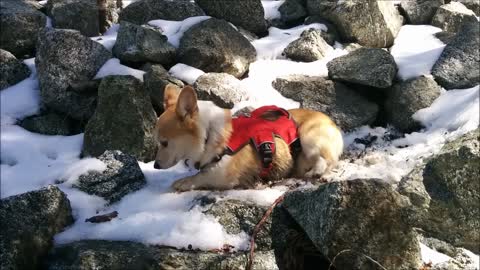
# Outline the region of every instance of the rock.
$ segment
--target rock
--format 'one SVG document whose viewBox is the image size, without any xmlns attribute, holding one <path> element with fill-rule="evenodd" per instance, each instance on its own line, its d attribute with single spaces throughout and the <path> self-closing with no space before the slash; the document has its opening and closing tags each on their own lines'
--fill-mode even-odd
<svg viewBox="0 0 480 270">
<path fill-rule="evenodd" d="M 146 73 L 144 75 L 144 84 L 145 88 L 150 95 L 151 101 L 154 109 L 158 116 L 162 114 L 164 110 L 163 105 L 164 91 L 165 87 L 169 84 L 174 84 L 181 88 L 184 88 L 184 83 L 180 80 L 172 76 L 160 65 L 156 64 L 157 65 L 151 65 L 145 69 Z"/>
<path fill-rule="evenodd" d="M 268 207 L 242 201 L 234 200 L 221 200 L 211 205 L 209 209 L 203 213 L 214 216 L 223 227 L 228 234 L 239 234 L 243 232 L 247 233 L 248 235 L 252 235 L 255 227 L 259 222 L 268 208 Z M 255 250 L 270 250 L 272 242 L 271 229 L 271 217 L 269 217 L 255 238 Z"/>
<path fill-rule="evenodd" d="M 39 34 L 39 39 L 37 49 L 37 56 L 35 59 L 40 85 L 40 94 L 43 104 L 54 110 L 65 114 L 75 119 L 84 121 L 89 119 L 95 110 L 96 102 L 96 93 L 88 94 L 80 94 L 69 90 L 71 85 L 81 81 L 91 80 L 102 66 L 111 56 L 110 52 L 100 44 L 82 35 L 77 30 L 51 29 L 46 29 Z"/>
<path fill-rule="evenodd" d="M 0 90 L 2 90 L 16 84 L 21 81 L 29 77 L 31 72 L 27 65 L 21 61 L 17 59 L 14 55 L 7 51 L 0 49 Z"/>
<path fill-rule="evenodd" d="M 370 48 L 361 48 L 351 52 L 347 55 L 336 58 L 327 63 L 329 77 L 334 80 L 338 80 L 369 86 L 380 88 L 386 88 L 391 86 L 398 69 L 394 59 L 390 53 L 382 49 Z"/>
<path fill-rule="evenodd" d="M 431 24 L 430 23 L 437 10 L 440 6 L 445 4 L 445 0 L 417 0 L 413 1 L 407 0 L 401 1 L 400 7 L 404 14 L 408 24 L 423 25 Z"/>
<path fill-rule="evenodd" d="M 204 11 L 208 15 L 219 19 L 223 19 L 230 22 L 235 25 L 243 28 L 256 34 L 262 35 L 267 32 L 267 24 L 264 18 L 264 9 L 260 0 L 227 1 L 221 0 L 194 0 Z"/>
<path fill-rule="evenodd" d="M 327 31 L 321 31 L 321 35 L 322 37 L 327 43 L 328 44 L 332 46 L 335 44 L 335 41 L 340 40 L 339 34 L 335 26 L 330 22 L 317 15 L 313 15 L 306 18 L 304 24 L 307 25 L 311 24 L 316 23 L 324 24 L 327 28 Z"/>
<path fill-rule="evenodd" d="M 344 49 L 348 51 L 348 52 L 352 52 L 358 49 L 363 48 L 364 48 L 364 47 L 357 43 L 347 43 L 349 44 L 345 44 Z"/>
<path fill-rule="evenodd" d="M 478 16 L 480 16 L 480 2 L 477 0 L 456 0 L 456 1 L 461 3 L 467 7 L 467 8 L 471 10 Z"/>
<path fill-rule="evenodd" d="M 440 239 L 457 246 L 464 247 L 478 254 L 480 250 L 478 243 L 480 239 L 480 222 L 478 218 L 480 214 L 480 184 L 478 180 L 480 156 L 479 141 L 480 131 L 477 129 L 443 146 L 439 154 L 433 156 L 417 167 L 408 175 L 401 180 L 398 188 L 399 192 L 409 197 L 416 210 L 414 217 L 417 226 L 423 230 L 426 236 Z"/>
<path fill-rule="evenodd" d="M 19 0 L 2 0 L 0 3 L 0 30 L 0 48 L 9 51 L 17 57 L 22 57 L 26 55 L 32 56 L 35 50 L 38 34 L 46 25 L 46 16 L 38 10 L 40 6 L 36 6 L 29 1 Z"/>
<path fill-rule="evenodd" d="M 479 51 L 480 45 L 480 35 L 479 22 L 471 24 L 465 24 L 461 30 L 445 48 L 437 61 L 432 68 L 432 74 L 437 82 L 446 89 L 457 89 L 470 88 L 480 83 L 480 68 L 478 64 L 480 61 L 480 55 Z"/>
<path fill-rule="evenodd" d="M 313 29 L 306 30 L 301 34 L 300 38 L 292 42 L 284 49 L 283 53 L 286 57 L 291 59 L 295 61 L 306 62 L 311 62 L 322 59 L 332 48 L 330 47 L 322 37 L 322 31 L 318 30 L 311 28 Z"/>
<path fill-rule="evenodd" d="M 194 87 L 200 100 L 208 100 L 214 102 L 218 106 L 224 108 L 232 109 L 234 105 L 244 100 L 248 96 L 247 91 L 241 83 L 242 82 L 230 74 L 222 73 L 205 73 L 199 77 L 195 82 Z"/>
<path fill-rule="evenodd" d="M 132 76 L 128 75 L 126 76 L 108 76 L 103 79 L 98 90 L 98 104 L 95 113 L 87 124 L 85 131 L 83 149 L 83 154 L 97 157 L 101 155 L 107 150 L 119 150 L 126 154 L 135 156 L 138 159 L 144 161 L 150 161 L 154 159 L 156 151 L 156 144 L 154 140 L 153 131 L 156 120 L 156 116 L 151 103 L 149 94 L 144 88 L 141 81 Z"/>
<path fill-rule="evenodd" d="M 80 176 L 74 187 L 75 187 L 89 194 L 96 195 L 104 198 L 111 203 L 118 201 L 124 196 L 140 189 L 147 183 L 135 157 L 125 154 L 120 151 L 113 151 L 107 150 L 102 155 L 97 158 L 106 164 L 106 170 L 101 172 L 93 171 Z"/>
<path fill-rule="evenodd" d="M 151 62 L 169 65 L 174 62 L 176 55 L 176 48 L 168 42 L 168 38 L 157 29 L 153 27 L 146 25 L 139 26 L 125 21 L 121 21 L 116 42 L 113 48 L 113 54 L 123 62 L 132 63 Z"/>
<path fill-rule="evenodd" d="M 174 1 L 168 0 L 140 0 L 132 3 L 123 9 L 119 16 L 119 20 L 127 21 L 139 25 L 147 23 L 149 21 L 158 19 L 180 21 L 190 17 L 199 16 L 204 16 L 205 14 L 201 8 L 197 4 L 192 1 L 186 0 L 178 0 Z"/>
<path fill-rule="evenodd" d="M 215 270 L 244 270 L 247 260 L 247 254 L 243 252 L 228 254 L 224 254 L 211 252 L 193 251 L 182 251 L 171 248 L 148 246 L 138 243 L 123 241 L 86 240 L 58 246 L 50 253 L 48 263 L 48 269 L 51 270 L 69 269 L 74 270 L 99 268 L 100 269 L 156 269 L 165 270 L 176 269 Z M 274 270 L 278 269 L 272 251 L 259 251 L 255 253 L 255 259 L 252 270 Z"/>
<path fill-rule="evenodd" d="M 385 102 L 385 109 L 387 116 L 387 120 L 396 127 L 404 132 L 410 132 L 420 127 L 420 124 L 411 117 L 416 111 L 430 106 L 436 98 L 440 96 L 441 88 L 432 78 L 422 76 L 418 78 L 402 82 L 393 86 L 387 93 L 387 98 Z"/>
<path fill-rule="evenodd" d="M 449 32 L 442 31 L 434 34 L 434 36 L 440 40 L 445 44 L 448 44 L 455 38 L 456 34 Z"/>
<path fill-rule="evenodd" d="M 418 269 L 421 265 L 419 245 L 414 231 L 406 218 L 410 207 L 408 200 L 395 191 L 392 185 L 378 179 L 358 179 L 324 184 L 313 190 L 301 190 L 288 193 L 281 205 L 305 232 L 322 254 L 331 259 L 337 257 L 332 264 L 338 269 L 377 269 L 377 265 L 366 259 L 365 254 L 387 269 Z M 340 252 L 343 256 L 337 256 Z"/>
<path fill-rule="evenodd" d="M 278 9 L 281 15 L 280 20 L 287 25 L 298 23 L 302 22 L 308 14 L 305 7 L 302 5 L 301 0 L 286 0 Z"/>
<path fill-rule="evenodd" d="M 319 15 L 324 18 L 333 22 L 337 27 L 344 42 L 356 42 L 367 47 L 375 47 L 379 48 L 391 46 L 403 23 L 403 18 L 399 13 L 392 1 L 373 0 L 359 1 L 329 1 L 307 0 L 307 9 L 310 15 Z"/>
<path fill-rule="evenodd" d="M 122 8 L 117 6 L 117 0 L 105 0 L 101 1 L 93 0 L 49 0 L 46 5 L 47 13 L 52 19 L 52 24 L 55 28 L 70 29 L 78 30 L 84 35 L 92 37 L 93 36 L 97 36 L 101 33 L 105 32 L 107 28 L 117 21 L 118 15 L 116 10 Z"/>
<path fill-rule="evenodd" d="M 291 75 L 278 78 L 273 82 L 273 87 L 286 97 L 294 100 L 300 102 L 300 107 L 323 112 L 333 119 L 336 124 L 340 126 L 342 130 L 347 131 L 363 125 L 367 125 L 373 123 L 377 116 L 378 106 L 347 87 L 341 83 L 328 80 L 322 77 L 298 75 Z"/>
<path fill-rule="evenodd" d="M 19 123 L 20 126 L 27 130 L 31 132 L 43 134 L 48 135 L 59 135 L 66 136 L 78 134 L 82 132 L 81 124 L 67 116 L 63 115 L 53 112 L 48 112 L 44 114 L 31 116 L 24 119 Z"/>
<path fill-rule="evenodd" d="M 431 23 L 432 25 L 440 28 L 445 31 L 449 32 L 456 33 L 461 29 L 463 24 L 468 23 L 478 23 L 475 13 L 467 8 L 460 2 L 453 1 L 448 4 L 440 6 L 437 10 L 433 18 Z"/>
<path fill-rule="evenodd" d="M 0 203 L 0 218 L 1 222 L 0 239 L 0 269 L 36 269 L 40 267 L 42 259 L 46 255 L 53 244 L 53 236 L 57 233 L 61 232 L 63 228 L 73 223 L 73 219 L 71 211 L 70 203 L 65 194 L 54 186 L 49 186 L 43 189 L 9 197 L 2 199 Z"/>
<path fill-rule="evenodd" d="M 247 39 L 236 30 L 226 21 L 212 18 L 201 22 L 195 25 L 185 32 L 180 41 L 178 53 L 180 62 L 185 64 L 202 70 L 205 72 L 223 72 L 228 73 L 238 78 L 242 76 L 248 69 L 250 63 L 256 60 L 256 50 Z"/>
</svg>

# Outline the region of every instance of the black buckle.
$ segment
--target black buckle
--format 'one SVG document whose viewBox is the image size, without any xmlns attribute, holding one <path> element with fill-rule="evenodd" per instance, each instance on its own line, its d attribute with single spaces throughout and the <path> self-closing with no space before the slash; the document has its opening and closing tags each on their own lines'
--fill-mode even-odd
<svg viewBox="0 0 480 270">
<path fill-rule="evenodd" d="M 259 148 L 262 161 L 263 168 L 268 168 L 272 162 L 273 160 L 273 156 L 272 143 L 262 143 Z"/>
</svg>

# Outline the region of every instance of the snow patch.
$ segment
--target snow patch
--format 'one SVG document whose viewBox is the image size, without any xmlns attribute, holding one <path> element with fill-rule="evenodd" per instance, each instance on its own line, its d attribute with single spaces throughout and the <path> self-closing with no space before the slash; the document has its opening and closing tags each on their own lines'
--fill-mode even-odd
<svg viewBox="0 0 480 270">
<path fill-rule="evenodd" d="M 196 16 L 192 17 L 186 19 L 182 21 L 156 20 L 149 21 L 148 24 L 152 26 L 159 27 L 163 34 L 168 37 L 168 42 L 178 49 L 180 40 L 185 32 L 193 26 L 203 21 L 212 18 L 209 16 Z"/>
<path fill-rule="evenodd" d="M 267 20 L 271 20 L 276 19 L 281 17 L 281 15 L 278 9 L 285 1 L 286 0 L 280 0 L 278 1 L 261 1 L 262 5 L 264 9 L 264 18 Z"/>
<path fill-rule="evenodd" d="M 94 37 L 91 37 L 91 39 L 103 45 L 107 50 L 112 51 L 113 48 L 116 42 L 117 37 L 119 28 L 119 24 L 113 24 L 103 35 Z"/>
<path fill-rule="evenodd" d="M 193 85 L 197 79 L 199 77 L 205 73 L 201 70 L 181 63 L 179 63 L 170 68 L 169 73 L 173 76 L 188 83 L 188 84 Z"/>
<path fill-rule="evenodd" d="M 103 65 L 97 73 L 94 79 L 98 79 L 111 75 L 129 75 L 133 76 L 142 81 L 143 81 L 143 76 L 145 73 L 144 71 L 131 68 L 127 66 L 120 64 L 120 60 L 116 58 L 111 58 Z"/>
</svg>

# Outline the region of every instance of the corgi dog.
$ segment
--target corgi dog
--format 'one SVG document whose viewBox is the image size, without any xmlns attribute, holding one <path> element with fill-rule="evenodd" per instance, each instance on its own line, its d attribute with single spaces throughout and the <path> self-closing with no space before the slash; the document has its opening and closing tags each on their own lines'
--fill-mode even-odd
<svg viewBox="0 0 480 270">
<path fill-rule="evenodd" d="M 182 160 L 190 160 L 200 172 L 195 175 L 176 180 L 171 186 L 177 191 L 185 191 L 198 189 L 217 190 L 223 190 L 237 188 L 251 188 L 260 181 L 277 180 L 288 177 L 314 177 L 323 175 L 336 164 L 343 150 L 343 140 L 341 131 L 329 117 L 320 112 L 304 109 L 279 110 L 280 114 L 286 112 L 282 119 L 292 119 L 296 126 L 295 130 L 301 149 L 295 153 L 291 152 L 292 148 L 281 136 L 271 136 L 272 140 L 267 144 L 274 147 L 274 152 L 270 151 L 264 152 L 272 154 L 266 165 L 254 143 L 246 143 L 234 152 L 226 152 L 229 142 L 234 134 L 235 130 L 241 130 L 242 126 L 234 128 L 234 119 L 230 110 L 221 108 L 208 101 L 199 101 L 194 89 L 189 85 L 182 89 L 172 84 L 165 86 L 164 95 L 164 111 L 157 120 L 154 135 L 158 144 L 158 149 L 153 168 L 160 169 L 168 169 Z M 279 114 L 268 110 L 259 116 L 261 122 L 275 121 Z"/>
</svg>

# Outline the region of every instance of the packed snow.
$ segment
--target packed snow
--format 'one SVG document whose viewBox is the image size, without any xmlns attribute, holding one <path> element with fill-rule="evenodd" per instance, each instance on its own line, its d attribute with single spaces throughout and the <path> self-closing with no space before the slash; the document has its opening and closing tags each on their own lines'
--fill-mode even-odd
<svg viewBox="0 0 480 270">
<path fill-rule="evenodd" d="M 103 199 L 80 191 L 72 187 L 79 175 L 91 170 L 102 171 L 106 165 L 94 158 L 79 158 L 83 141 L 83 134 L 72 136 L 48 136 L 31 133 L 16 125 L 16 121 L 37 113 L 40 107 L 39 86 L 33 59 L 27 59 L 26 63 L 32 71 L 32 75 L 23 81 L 0 92 L 1 106 L 1 198 L 37 189 L 55 183 L 66 193 L 71 203 L 76 223 L 55 237 L 56 244 L 85 239 L 129 240 L 152 244 L 172 246 L 179 248 L 189 246 L 206 250 L 219 248 L 226 244 L 234 245 L 237 250 L 247 249 L 249 236 L 244 233 L 234 235 L 228 234 L 215 218 L 202 213 L 206 210 L 197 203 L 202 196 L 214 197 L 218 200 L 236 199 L 268 206 L 288 189 L 284 186 L 253 190 L 232 190 L 223 192 L 197 191 L 178 193 L 172 192 L 170 184 L 178 178 L 195 173 L 181 163 L 168 170 L 155 170 L 152 162 L 139 164 L 147 180 L 147 185 L 139 191 L 129 194 L 111 206 Z M 328 175 L 329 179 L 336 181 L 363 177 L 375 177 L 396 183 L 424 158 L 438 152 L 442 145 L 479 126 L 479 86 L 464 90 L 443 91 L 440 97 L 428 108 L 418 111 L 414 117 L 426 126 L 423 130 L 399 137 L 395 129 L 365 126 L 345 135 L 346 154 L 336 170 Z M 298 103 L 283 97 L 270 85 L 276 77 L 292 74 L 302 74 L 314 76 L 327 76 L 326 63 L 334 58 L 349 53 L 337 44 L 324 59 L 309 63 L 298 63 L 285 58 L 282 54 L 283 49 L 292 41 L 298 38 L 302 31 L 312 27 L 327 32 L 325 25 L 313 24 L 285 30 L 271 27 L 268 36 L 251 42 L 257 51 L 257 61 L 251 64 L 248 76 L 240 82 L 250 91 L 248 101 L 236 105 L 234 110 L 247 106 L 258 106 L 271 103 L 288 108 L 298 107 Z M 391 52 L 400 68 L 399 77 L 405 79 L 427 74 L 443 49 L 443 44 L 432 36 L 438 30 L 428 26 L 404 26 L 396 40 Z M 185 30 L 204 19 L 197 17 L 178 22 L 152 21 L 148 23 L 162 28 L 169 41 L 177 44 Z M 101 68 L 95 78 L 116 74 L 129 74 L 141 79 L 144 72 L 121 65 L 118 59 L 112 58 Z M 176 64 L 169 71 L 172 75 L 191 84 L 205 72 L 183 64 Z M 118 210 L 119 216 L 108 223 L 96 224 L 84 222 L 85 218 Z M 113 47 L 118 29 L 116 24 L 104 36 L 92 38 L 109 49 Z M 422 255 L 425 262 L 442 262 L 448 259 L 422 245 Z M 358 139 L 370 138 L 373 142 L 369 148 L 359 143 Z M 478 261 L 478 255 L 471 256 Z M 263 4 L 272 7 L 273 3 Z"/>
<path fill-rule="evenodd" d="M 261 1 L 262 5 L 264 9 L 264 18 L 267 20 L 271 20 L 276 19 L 281 17 L 281 15 L 279 11 L 278 10 L 281 5 L 286 1 L 284 0 L 280 0 L 278 1 Z"/>
</svg>

